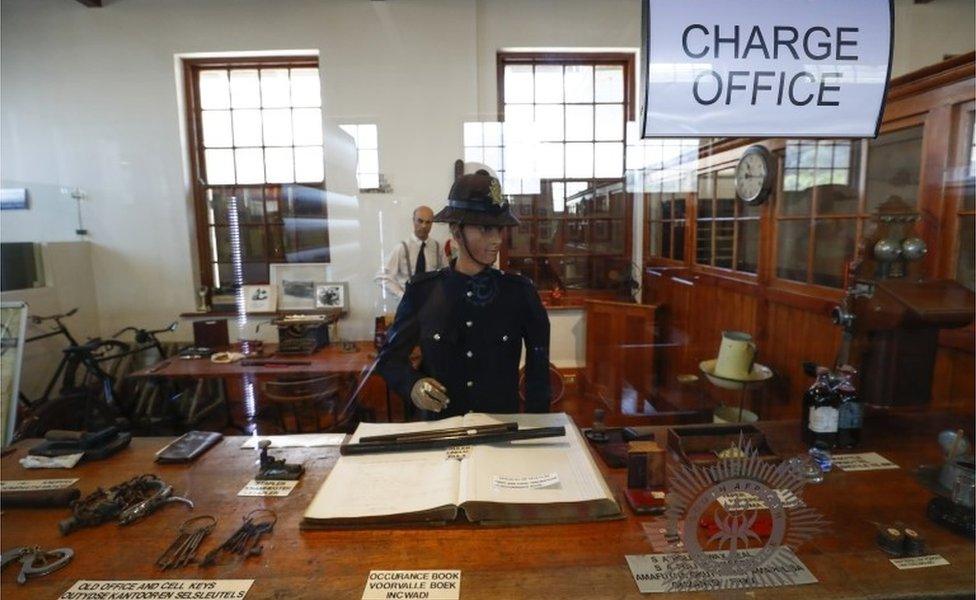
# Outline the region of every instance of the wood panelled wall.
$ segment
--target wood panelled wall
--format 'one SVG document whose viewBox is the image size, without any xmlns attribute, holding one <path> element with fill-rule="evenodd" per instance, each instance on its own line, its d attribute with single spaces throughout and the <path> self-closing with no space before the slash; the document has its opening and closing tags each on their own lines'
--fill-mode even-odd
<svg viewBox="0 0 976 600">
<path fill-rule="evenodd" d="M 760 349 L 756 360 L 774 369 L 776 377 L 762 396 L 752 398 L 763 419 L 798 417 L 802 394 L 811 382 L 802 369 L 803 361 L 832 365 L 841 342 L 841 330 L 830 321 L 830 311 L 841 298 L 840 290 L 775 280 L 770 259 L 775 242 L 770 205 L 776 201 L 775 195 L 761 212 L 760 273 L 751 277 L 693 264 L 693 257 L 682 262 L 645 257 L 642 303 L 657 305 L 660 325 L 656 383 L 664 395 L 677 395 L 676 376 L 699 373 L 699 362 L 716 356 L 722 330 L 741 330 L 753 334 Z M 919 199 L 921 219 L 916 231 L 927 243 L 930 251 L 924 262 L 924 272 L 931 278 L 953 278 L 956 245 L 955 192 L 944 184 L 946 171 L 952 165 L 960 108 L 974 99 L 974 53 L 892 80 L 882 127 L 912 122 L 925 125 Z M 962 331 L 943 332 L 936 362 L 931 407 L 974 410 L 974 331 L 972 326 Z M 725 140 L 703 152 L 702 168 L 735 160 L 749 145 L 762 140 Z M 715 402 L 736 402 L 736 397 L 704 384 L 705 391 Z"/>
</svg>

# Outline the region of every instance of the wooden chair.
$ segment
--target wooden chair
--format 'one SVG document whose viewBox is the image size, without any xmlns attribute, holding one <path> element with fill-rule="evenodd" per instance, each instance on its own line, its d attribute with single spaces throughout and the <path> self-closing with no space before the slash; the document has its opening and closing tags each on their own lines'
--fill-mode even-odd
<svg viewBox="0 0 976 600">
<path fill-rule="evenodd" d="M 340 377 L 333 375 L 308 378 L 275 380 L 262 382 L 262 398 L 276 413 L 278 423 L 283 433 L 311 433 L 326 430 L 336 425 L 340 396 Z M 289 427 L 289 420 L 293 423 L 294 427 Z M 323 423 L 323 414 L 327 417 Z"/>
</svg>

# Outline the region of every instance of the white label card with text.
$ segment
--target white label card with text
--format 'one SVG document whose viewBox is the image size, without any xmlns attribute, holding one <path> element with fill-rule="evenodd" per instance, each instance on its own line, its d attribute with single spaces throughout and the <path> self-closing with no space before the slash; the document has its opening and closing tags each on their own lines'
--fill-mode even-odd
<svg viewBox="0 0 976 600">
<path fill-rule="evenodd" d="M 745 491 L 739 491 L 717 497 L 716 501 L 726 510 L 756 510 L 768 508 L 765 503 L 758 497 Z M 796 496 L 793 492 L 788 489 L 776 489 L 775 491 L 783 508 L 795 508 L 805 506 L 802 500 Z"/>
<path fill-rule="evenodd" d="M 400 600 L 411 599 L 434 600 L 458 600 L 460 591 L 461 570 L 420 570 L 380 571 L 374 570 L 369 574 L 361 600 L 385 600 L 389 599 Z"/>
<path fill-rule="evenodd" d="M 289 495 L 299 482 L 296 480 L 277 480 L 257 481 L 252 479 L 238 492 L 237 496 L 262 496 L 281 497 Z"/>
<path fill-rule="evenodd" d="M 69 487 L 78 481 L 78 478 L 65 478 L 61 479 L 14 480 L 0 481 L 0 491 L 7 492 L 32 491 L 38 491 L 60 489 Z"/>
<path fill-rule="evenodd" d="M 548 473 L 539 475 L 514 477 L 508 476 L 499 476 L 497 475 L 492 477 L 492 487 L 496 489 L 541 489 L 559 484 L 559 478 L 558 473 Z"/>
<path fill-rule="evenodd" d="M 891 563 L 901 570 L 950 565 L 950 563 L 940 555 L 934 554 L 930 555 L 890 559 Z"/>
<path fill-rule="evenodd" d="M 670 553 L 639 555 L 627 555 L 626 559 L 641 593 L 660 593 L 765 587 L 817 583 L 817 579 L 791 550 L 783 546 L 776 555 L 776 560 L 767 560 L 756 572 L 737 575 L 716 575 L 703 571 L 687 553 Z M 713 556 L 728 554 L 722 551 L 710 551 L 705 554 Z M 745 553 L 752 554 L 759 550 L 746 550 Z"/>
<path fill-rule="evenodd" d="M 239 579 L 205 580 L 180 579 L 178 580 L 79 580 L 60 596 L 58 600 L 120 600 L 137 598 L 141 600 L 237 600 L 245 598 L 254 581 L 253 579 Z"/>
<path fill-rule="evenodd" d="M 874 451 L 869 453 L 847 454 L 840 454 L 832 456 L 832 461 L 834 466 L 844 471 L 860 471 L 890 469 L 896 469 L 900 467 Z"/>
</svg>

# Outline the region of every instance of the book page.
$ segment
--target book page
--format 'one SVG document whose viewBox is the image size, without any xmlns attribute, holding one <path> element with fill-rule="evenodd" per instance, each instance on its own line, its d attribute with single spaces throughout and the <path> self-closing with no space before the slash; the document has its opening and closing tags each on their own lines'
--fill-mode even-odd
<svg viewBox="0 0 976 600">
<path fill-rule="evenodd" d="M 566 427 L 566 436 L 475 446 L 468 458 L 462 462 L 459 502 L 484 502 L 520 504 L 570 503 L 609 499 L 613 497 L 574 423 L 563 413 L 544 414 L 492 415 L 465 414 L 465 425 L 517 421 L 521 429 L 560 426 Z"/>
<path fill-rule="evenodd" d="M 446 452 L 440 450 L 341 456 L 306 511 L 305 518 L 314 520 L 376 517 L 420 512 L 458 504 L 459 461 L 446 459 Z M 412 431 L 458 427 L 462 425 L 460 416 L 435 422 L 392 424 L 359 424 L 352 441 L 357 441 L 360 437 Z"/>
</svg>

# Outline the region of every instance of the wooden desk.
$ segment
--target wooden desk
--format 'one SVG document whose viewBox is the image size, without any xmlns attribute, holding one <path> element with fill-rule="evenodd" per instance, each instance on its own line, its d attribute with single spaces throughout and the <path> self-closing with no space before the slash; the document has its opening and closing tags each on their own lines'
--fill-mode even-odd
<svg viewBox="0 0 976 600">
<path fill-rule="evenodd" d="M 291 461 L 305 460 L 308 471 L 300 485 L 286 498 L 242 498 L 235 495 L 254 474 L 256 453 L 239 449 L 243 438 L 229 438 L 189 466 L 152 464 L 152 456 L 168 439 L 144 437 L 113 458 L 67 471 L 25 472 L 16 461 L 32 443 L 20 443 L 21 450 L 0 460 L 4 479 L 78 476 L 83 494 L 151 470 L 198 503 L 193 512 L 181 505 L 168 505 L 145 520 L 124 528 L 109 523 L 60 537 L 56 524 L 68 511 L 8 509 L 0 516 L 3 549 L 35 543 L 45 548 L 69 546 L 77 552 L 72 563 L 60 571 L 21 586 L 16 583 L 17 565 L 8 566 L 0 576 L 0 591 L 5 600 L 55 598 L 79 579 L 251 578 L 256 580 L 247 598 L 360 599 L 370 569 L 462 569 L 461 598 L 641 598 L 623 556 L 652 552 L 640 526 L 642 521 L 624 508 L 627 519 L 603 523 L 501 528 L 456 524 L 445 527 L 302 532 L 298 526 L 303 512 L 337 458 L 336 448 L 278 450 Z M 861 450 L 875 450 L 901 465 L 902 469 L 853 473 L 831 471 L 822 485 L 808 487 L 804 499 L 832 521 L 832 534 L 817 538 L 800 549 L 799 556 L 819 580 L 820 584 L 716 593 L 682 593 L 664 598 L 846 599 L 851 598 L 972 597 L 974 588 L 974 542 L 944 530 L 926 519 L 923 511 L 931 495 L 916 483 L 910 469 L 921 463 L 935 463 L 939 453 L 933 435 L 941 429 L 962 424 L 944 416 L 921 416 L 872 423 Z M 203 553 L 225 539 L 239 524 L 242 515 L 257 507 L 270 507 L 279 513 L 278 527 L 264 542 L 264 555 L 206 569 L 191 567 L 163 574 L 152 566 L 156 558 L 175 538 L 177 526 L 190 515 L 212 514 L 220 520 L 215 531 L 201 546 Z M 926 537 L 930 551 L 946 558 L 951 565 L 900 572 L 874 544 L 874 528 L 868 521 L 901 521 L 916 528 Z M 761 423 L 775 451 L 787 456 L 800 449 L 796 422 Z M 608 470 L 600 463 L 612 488 L 618 491 L 625 485 L 625 470 Z"/>
<path fill-rule="evenodd" d="M 228 383 L 241 383 L 246 378 L 255 383 L 262 378 L 297 376 L 344 375 L 343 400 L 352 394 L 357 379 L 374 361 L 376 352 L 372 342 L 352 342 L 354 351 L 346 352 L 341 343 L 333 343 L 309 355 L 276 355 L 277 344 L 264 344 L 264 357 L 248 359 L 282 362 L 309 363 L 284 366 L 246 365 L 239 361 L 231 363 L 215 363 L 205 358 L 190 360 L 172 357 L 147 368 L 131 373 L 128 377 L 150 379 L 166 390 L 167 383 L 176 380 L 194 380 L 195 384 L 184 418 L 186 427 L 193 427 L 213 411 L 226 406 Z M 131 419 L 136 423 L 150 423 L 157 410 L 158 395 L 149 395 L 138 403 Z M 390 395 L 384 383 L 387 417 L 392 414 Z M 228 425 L 244 432 L 249 425 L 233 424 L 228 414 Z"/>
<path fill-rule="evenodd" d="M 207 359 L 197 359 L 187 360 L 176 357 L 167 359 L 151 367 L 134 372 L 129 377 L 180 378 L 229 378 L 249 375 L 258 377 L 263 376 L 296 375 L 358 374 L 371 364 L 376 355 L 372 342 L 353 342 L 356 351 L 348 352 L 342 351 L 342 345 L 337 343 L 331 344 L 310 355 L 276 355 L 277 344 L 264 344 L 265 357 L 257 360 L 308 362 L 308 365 L 292 366 L 243 366 L 240 361 L 232 363 L 215 363 Z"/>
</svg>

